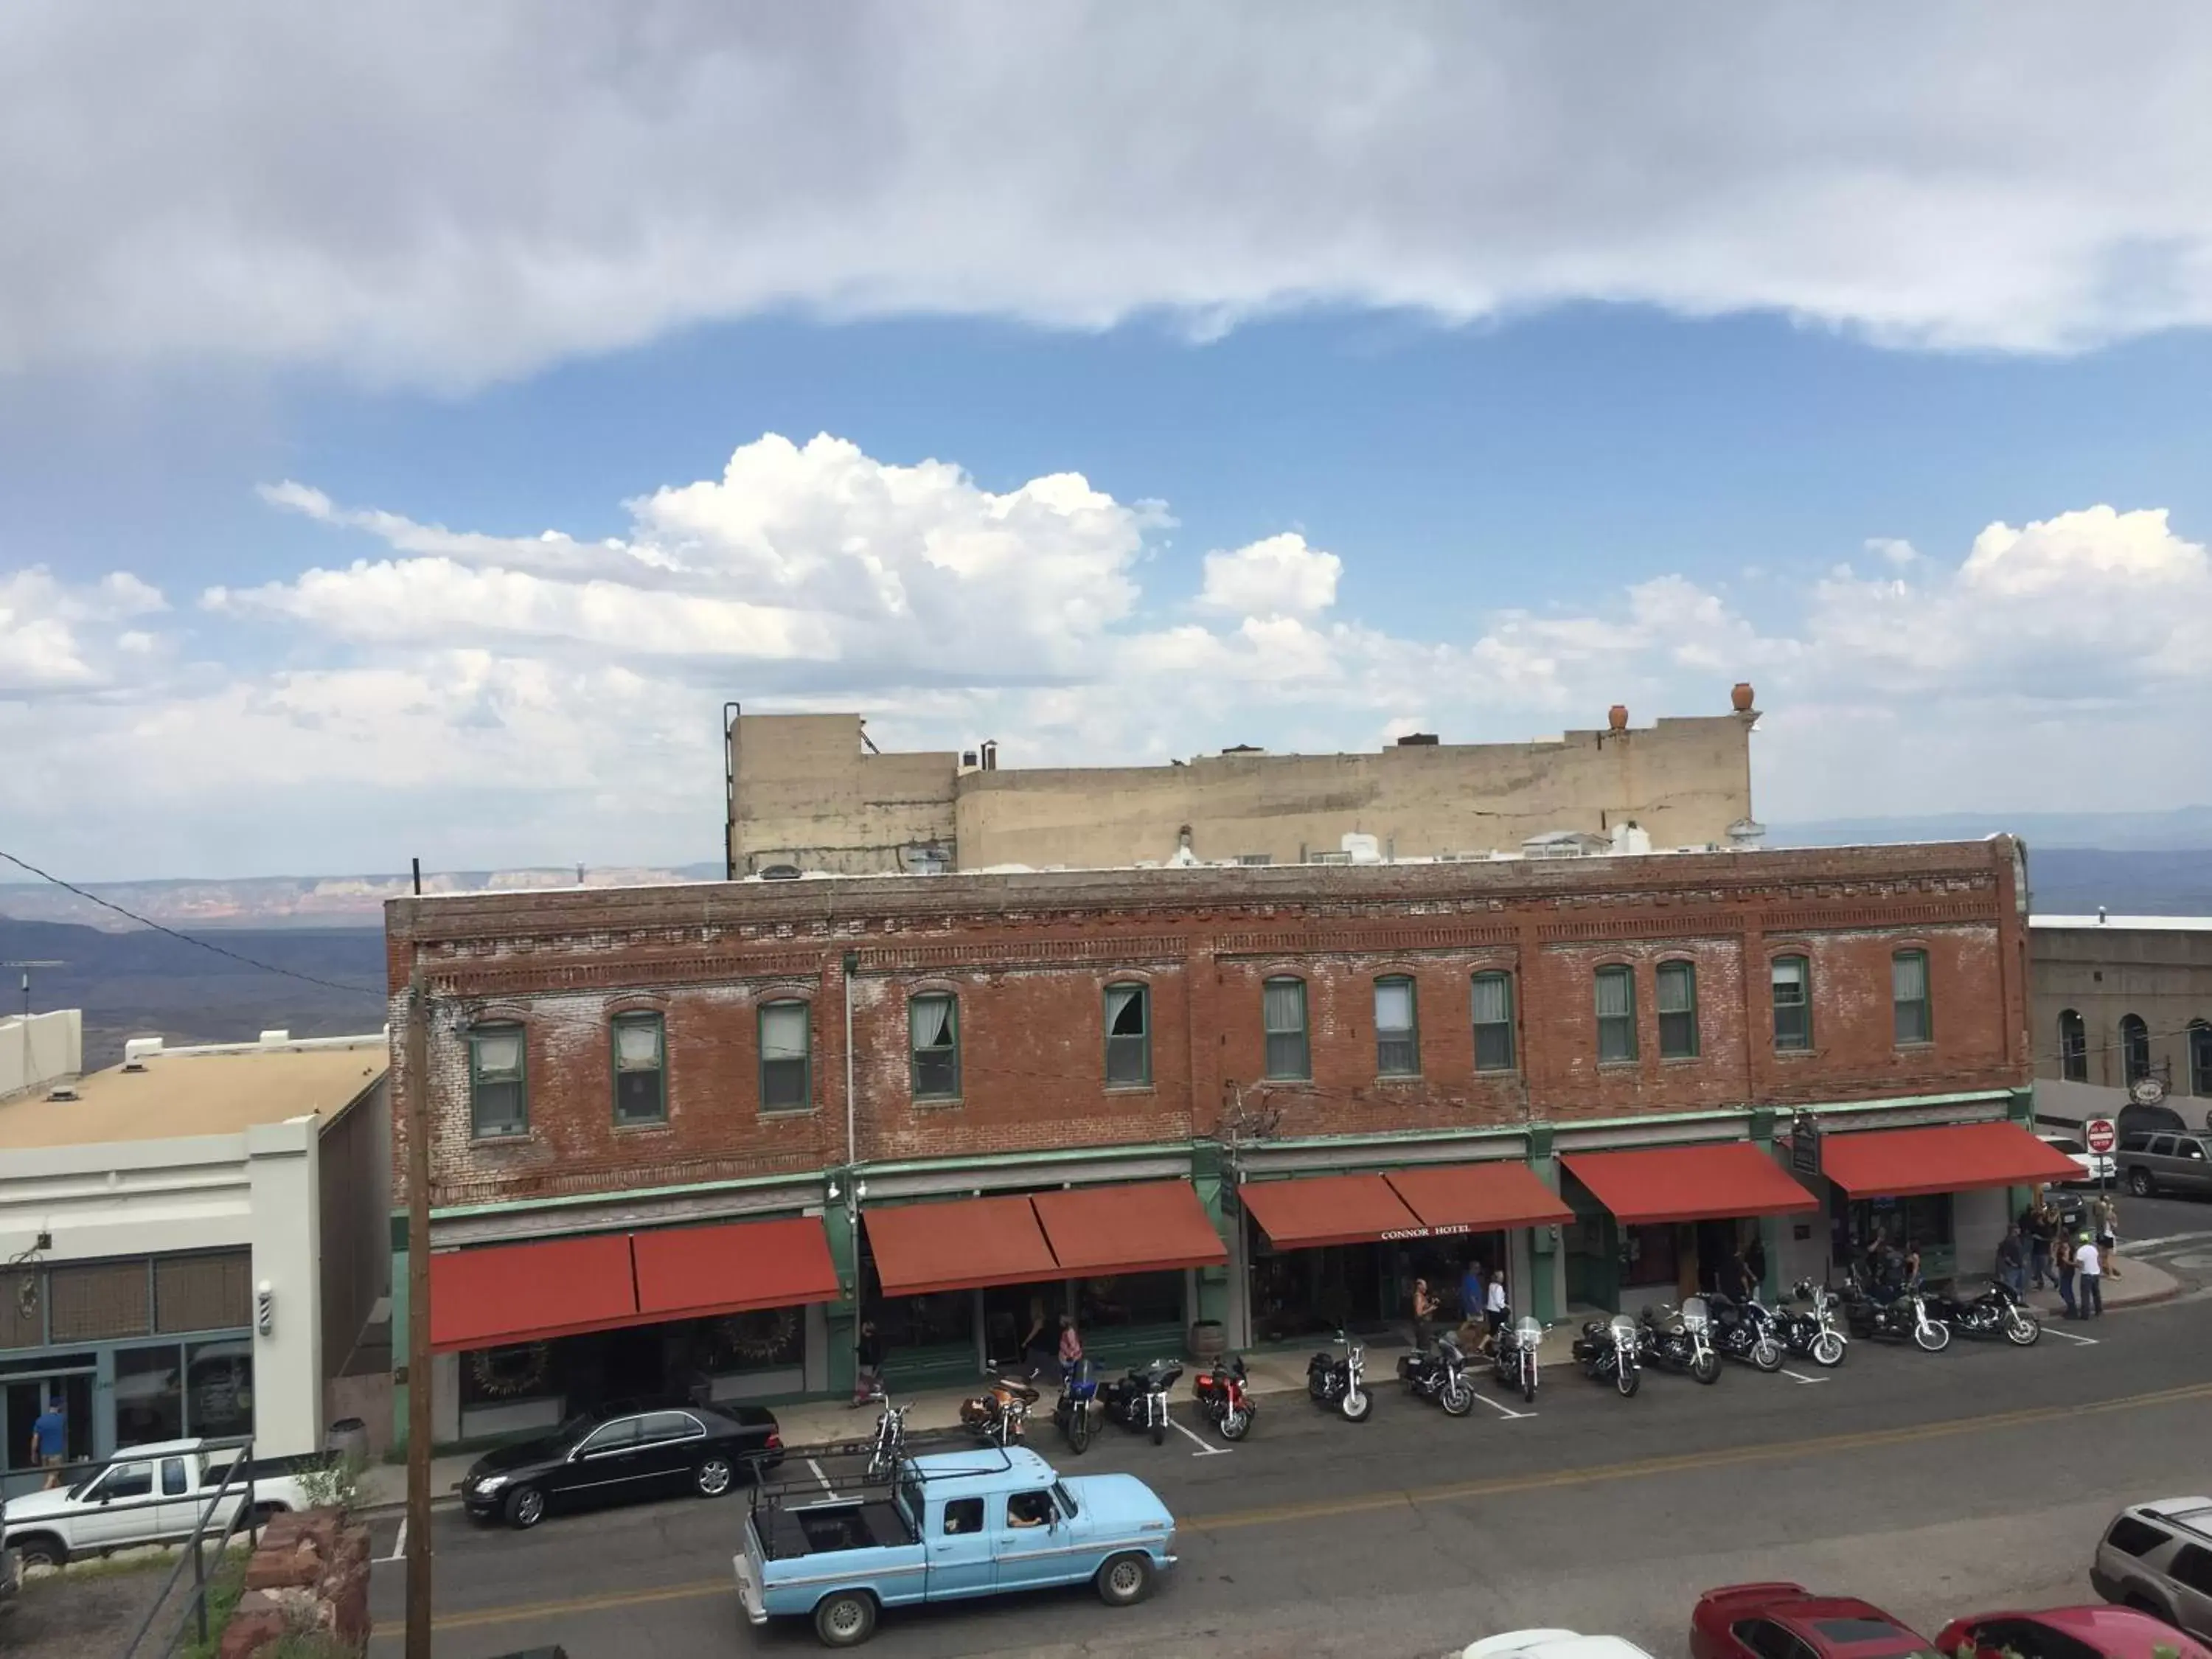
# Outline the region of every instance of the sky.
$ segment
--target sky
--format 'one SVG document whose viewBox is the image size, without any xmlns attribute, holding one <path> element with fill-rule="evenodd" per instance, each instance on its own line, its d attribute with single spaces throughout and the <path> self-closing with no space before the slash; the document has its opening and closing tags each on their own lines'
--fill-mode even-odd
<svg viewBox="0 0 2212 1659">
<path fill-rule="evenodd" d="M 1370 4 L 1060 5 L 385 4 L 349 15 L 258 3 L 110 11 L 27 0 L 0 22 L 0 153 L 10 156 L 0 286 L 0 847 L 77 880 L 698 860 L 719 855 L 721 709 L 860 709 L 884 747 L 1000 744 L 1005 765 L 1158 761 L 1227 747 L 1369 749 L 1415 729 L 1480 742 L 1725 709 L 1734 681 L 1758 687 L 1755 808 L 1770 823 L 1949 811 L 2152 811 L 2204 802 L 2203 719 L 2212 693 L 2212 15 L 2165 5 L 1634 9 Z"/>
</svg>

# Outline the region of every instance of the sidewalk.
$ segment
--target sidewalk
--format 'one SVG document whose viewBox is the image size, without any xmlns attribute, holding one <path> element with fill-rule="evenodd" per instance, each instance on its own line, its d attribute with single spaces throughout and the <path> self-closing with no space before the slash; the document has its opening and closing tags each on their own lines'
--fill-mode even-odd
<svg viewBox="0 0 2212 1659">
<path fill-rule="evenodd" d="M 877 1415 L 872 1407 L 855 1409 L 839 1401 L 817 1401 L 775 1407 L 780 1433 L 789 1455 L 803 1457 L 857 1443 L 865 1446 L 873 1432 Z M 1245 1355 L 1248 1390 L 1258 1397 L 1305 1394 L 1309 1357 L 1330 1345 L 1319 1339 L 1310 1348 Z M 911 1396 L 906 1423 L 908 1434 L 919 1437 L 960 1428 L 960 1403 L 982 1391 L 981 1378 L 965 1389 L 933 1390 Z M 379 1463 L 362 1473 L 360 1511 L 371 1516 L 404 1508 L 407 1472 L 404 1465 Z M 1396 1363 L 1407 1346 L 1403 1338 L 1382 1337 L 1367 1341 L 1367 1382 L 1370 1389 L 1397 1389 Z M 430 1468 L 433 1504 L 455 1504 L 457 1486 L 480 1452 L 434 1456 Z M 1571 1340 L 1579 1329 L 1579 1319 L 1554 1326 L 1538 1351 L 1547 1370 L 1570 1364 Z M 1184 1404 L 1195 1363 L 1185 1359 L 1185 1373 L 1172 1397 Z M 1489 1376 L 1488 1361 L 1479 1355 L 1469 1356 L 1478 1384 Z M 1039 1412 L 1048 1417 L 1054 1387 L 1040 1382 Z"/>
<path fill-rule="evenodd" d="M 2169 1301 L 2180 1294 L 2184 1287 L 2172 1274 L 2154 1263 L 2131 1260 L 2126 1255 L 2124 1242 L 2116 1274 L 2109 1273 L 2104 1278 L 2101 1303 L 2107 1311 Z M 2055 1289 L 2031 1290 L 2027 1293 L 2030 1305 L 2048 1317 L 2063 1317 L 2063 1305 Z"/>
</svg>

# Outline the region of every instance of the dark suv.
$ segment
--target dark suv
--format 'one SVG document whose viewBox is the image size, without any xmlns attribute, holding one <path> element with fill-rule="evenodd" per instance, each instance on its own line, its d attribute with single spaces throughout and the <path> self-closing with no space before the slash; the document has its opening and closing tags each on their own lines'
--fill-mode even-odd
<svg viewBox="0 0 2212 1659">
<path fill-rule="evenodd" d="M 2114 1158 L 2121 1178 L 2136 1197 L 2147 1197 L 2161 1191 L 2179 1194 L 2212 1194 L 2212 1148 L 2204 1138 L 2187 1133 L 2153 1133 L 2138 1130 L 2123 1135 Z"/>
</svg>

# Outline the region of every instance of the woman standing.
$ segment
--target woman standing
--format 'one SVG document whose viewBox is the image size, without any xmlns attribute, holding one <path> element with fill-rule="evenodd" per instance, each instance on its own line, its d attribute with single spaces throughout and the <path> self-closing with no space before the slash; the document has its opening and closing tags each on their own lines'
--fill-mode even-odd
<svg viewBox="0 0 2212 1659">
<path fill-rule="evenodd" d="M 2120 1277 L 2116 1261 L 2118 1216 L 2116 1204 L 2109 1195 L 2100 1195 L 2093 1206 L 2096 1244 L 2100 1252 L 2101 1273 L 2115 1279 Z"/>
<path fill-rule="evenodd" d="M 1411 1296 L 1412 1332 L 1413 1346 L 1417 1352 L 1425 1352 L 1429 1346 L 1429 1324 L 1439 1310 L 1440 1304 L 1431 1291 L 1425 1278 L 1417 1278 L 1414 1281 Z"/>
</svg>

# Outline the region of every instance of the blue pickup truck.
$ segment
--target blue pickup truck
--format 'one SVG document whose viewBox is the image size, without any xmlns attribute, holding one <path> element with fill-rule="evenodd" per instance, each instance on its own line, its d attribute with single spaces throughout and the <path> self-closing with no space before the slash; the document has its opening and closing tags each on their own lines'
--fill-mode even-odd
<svg viewBox="0 0 2212 1659">
<path fill-rule="evenodd" d="M 869 1638 L 884 1608 L 1090 1582 L 1109 1606 L 1132 1605 L 1146 1597 L 1159 1571 L 1173 1565 L 1174 1519 L 1143 1481 L 1125 1474 L 1062 1478 L 1037 1453 L 1019 1447 L 921 1456 L 902 1462 L 886 1483 L 845 1491 L 756 1490 L 741 1553 L 732 1559 L 739 1599 L 749 1621 L 762 1626 L 773 1617 L 809 1617 L 824 1646 L 853 1647 Z"/>
</svg>

